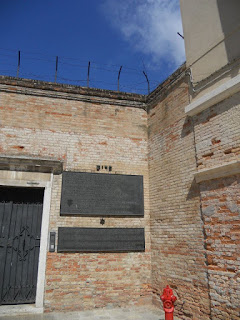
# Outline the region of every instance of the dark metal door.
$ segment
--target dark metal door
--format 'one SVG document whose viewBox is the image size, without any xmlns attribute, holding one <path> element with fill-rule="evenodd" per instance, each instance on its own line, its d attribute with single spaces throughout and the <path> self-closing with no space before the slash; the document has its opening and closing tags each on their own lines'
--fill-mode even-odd
<svg viewBox="0 0 240 320">
<path fill-rule="evenodd" d="M 18 304 L 35 303 L 37 277 L 40 242 L 42 211 L 42 203 L 31 203 L 31 199 L 29 202 L 17 203 L 13 201 L 0 202 L 0 304 Z"/>
</svg>

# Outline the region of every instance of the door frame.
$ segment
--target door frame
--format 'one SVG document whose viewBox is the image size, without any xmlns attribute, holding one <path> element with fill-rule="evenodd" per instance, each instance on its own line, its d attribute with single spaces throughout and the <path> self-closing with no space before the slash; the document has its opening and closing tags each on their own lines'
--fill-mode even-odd
<svg viewBox="0 0 240 320">
<path fill-rule="evenodd" d="M 23 180 L 24 173 L 23 171 L 18 179 L 19 172 L 15 171 L 10 174 L 10 179 L 0 179 L 0 185 L 3 186 L 35 188 L 44 188 L 43 207 L 41 229 L 41 233 L 40 248 L 38 266 L 37 282 L 36 293 L 36 300 L 34 305 L 25 304 L 17 305 L 6 305 L 0 306 L 0 314 L 25 313 L 43 313 L 44 295 L 45 284 L 46 268 L 46 264 L 48 244 L 50 209 L 52 187 L 53 173 L 49 174 L 49 180 L 46 180 L 46 173 L 37 173 L 36 177 L 34 177 L 34 173 L 32 173 L 32 179 L 28 180 Z M 33 179 L 36 178 L 37 180 Z"/>
</svg>

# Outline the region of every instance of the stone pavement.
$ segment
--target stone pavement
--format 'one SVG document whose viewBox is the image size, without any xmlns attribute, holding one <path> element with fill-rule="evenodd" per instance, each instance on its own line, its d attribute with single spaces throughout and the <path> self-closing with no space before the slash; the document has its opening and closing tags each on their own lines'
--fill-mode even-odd
<svg viewBox="0 0 240 320">
<path fill-rule="evenodd" d="M 4 315 L 0 316 L 0 320 L 164 320 L 164 313 L 162 310 L 155 308 L 151 306 L 144 307 L 138 307 L 111 309 L 95 309 L 90 311 L 59 313 L 31 314 L 19 315 Z"/>
</svg>

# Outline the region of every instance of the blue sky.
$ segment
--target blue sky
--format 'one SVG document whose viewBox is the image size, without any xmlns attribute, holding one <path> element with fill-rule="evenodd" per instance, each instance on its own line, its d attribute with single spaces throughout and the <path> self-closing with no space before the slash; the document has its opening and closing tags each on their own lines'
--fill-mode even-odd
<svg viewBox="0 0 240 320">
<path fill-rule="evenodd" d="M 179 0 L 43 0 L 0 0 L 0 74 L 16 76 L 18 50 L 21 51 L 20 77 L 50 81 L 54 81 L 56 56 L 59 57 L 57 82 L 86 86 L 88 62 L 91 61 L 90 74 L 90 87 L 117 90 L 118 69 L 122 66 L 120 81 L 120 90 L 147 94 L 147 83 L 142 71 L 145 71 L 150 81 L 150 89 L 152 90 L 185 61 L 184 40 L 176 34 L 178 32 L 182 33 Z"/>
</svg>

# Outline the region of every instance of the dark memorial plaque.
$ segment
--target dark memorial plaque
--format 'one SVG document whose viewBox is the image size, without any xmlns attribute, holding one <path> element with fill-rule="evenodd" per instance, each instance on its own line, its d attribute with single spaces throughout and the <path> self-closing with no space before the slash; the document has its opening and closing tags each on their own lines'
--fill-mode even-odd
<svg viewBox="0 0 240 320">
<path fill-rule="evenodd" d="M 62 179 L 62 188 L 60 214 L 62 215 L 105 216 L 144 216 L 143 188 L 143 176 L 131 175 L 109 174 L 79 172 L 63 172 Z"/>
<path fill-rule="evenodd" d="M 130 252 L 145 251 L 145 247 L 144 228 L 86 228 L 64 227 L 58 227 L 58 252 Z"/>
</svg>

